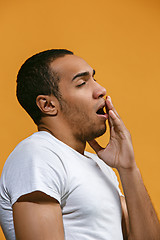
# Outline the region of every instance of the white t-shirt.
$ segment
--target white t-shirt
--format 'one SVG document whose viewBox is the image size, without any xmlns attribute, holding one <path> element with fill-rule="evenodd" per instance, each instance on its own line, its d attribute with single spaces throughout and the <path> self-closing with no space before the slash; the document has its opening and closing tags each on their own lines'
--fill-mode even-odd
<svg viewBox="0 0 160 240">
<path fill-rule="evenodd" d="M 19 144 L 9 156 L 4 166 L 0 181 L 0 223 L 4 232 L 5 236 L 7 240 L 16 240 L 13 222 L 13 217 L 12 206 L 20 196 L 35 191 L 41 191 L 58 200 L 62 209 L 63 221 L 66 240 L 122 240 L 121 217 L 120 193 L 117 179 L 113 170 L 108 166 L 94 154 L 86 152 L 84 156 L 57 139 L 47 132 L 43 131 L 33 134 Z"/>
</svg>

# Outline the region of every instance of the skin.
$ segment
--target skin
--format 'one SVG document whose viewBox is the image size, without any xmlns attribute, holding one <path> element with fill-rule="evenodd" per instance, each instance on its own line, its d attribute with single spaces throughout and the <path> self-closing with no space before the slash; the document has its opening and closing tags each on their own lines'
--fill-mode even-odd
<svg viewBox="0 0 160 240">
<path fill-rule="evenodd" d="M 64 57 L 56 59 L 51 66 L 58 75 L 60 79 L 59 87 L 62 98 L 61 102 L 62 108 L 57 100 L 54 96 L 45 96 L 41 95 L 37 97 L 37 104 L 43 113 L 45 113 L 46 117 L 42 119 L 38 127 L 39 130 L 45 130 L 50 132 L 57 138 L 81 153 L 83 155 L 86 143 L 86 142 L 94 138 L 102 135 L 106 130 L 106 121 L 107 117 L 97 115 L 96 112 L 101 105 L 105 105 L 105 101 L 103 97 L 106 95 L 106 89 L 98 84 L 95 80 L 93 74 L 93 69 L 81 58 L 76 56 L 68 55 Z M 79 73 L 83 73 L 88 71 L 88 75 L 75 78 L 77 79 L 71 80 Z M 62 127 L 65 131 L 61 131 Z"/>
<path fill-rule="evenodd" d="M 44 115 L 38 127 L 39 131 L 47 131 L 83 155 L 87 140 L 101 159 L 108 165 L 117 169 L 121 179 L 125 197 L 121 197 L 122 213 L 123 213 L 122 224 L 124 239 L 135 240 L 160 240 L 160 227 L 159 222 L 147 192 L 145 188 L 138 168 L 135 161 L 131 138 L 130 134 L 114 107 L 110 97 L 104 98 L 106 94 L 106 90 L 96 82 L 93 75 L 95 71 L 82 59 L 73 55 L 66 55 L 65 57 L 57 59 L 51 64 L 51 68 L 55 70 L 60 78 L 59 88 L 62 98 L 61 103 L 53 96 L 39 95 L 36 100 L 38 106 Z M 40 192 L 35 192 L 22 196 L 13 206 L 13 214 L 17 240 L 35 239 L 56 240 L 60 240 L 64 239 L 64 235 L 63 224 L 60 206 L 57 201 Z M 101 147 L 94 138 L 102 135 L 106 130 L 106 120 L 108 119 L 110 130 L 110 139 L 105 149 Z M 97 115 L 97 110 L 101 105 L 105 105 L 107 114 L 104 116 Z M 76 75 L 86 72 L 87 74 L 77 77 L 73 80 Z M 33 236 L 31 233 L 30 229 L 33 229 Z"/>
</svg>

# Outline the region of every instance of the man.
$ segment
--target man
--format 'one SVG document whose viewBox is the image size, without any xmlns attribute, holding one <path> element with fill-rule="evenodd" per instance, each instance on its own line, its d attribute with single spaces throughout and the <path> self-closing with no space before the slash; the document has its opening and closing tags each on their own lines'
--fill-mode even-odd
<svg viewBox="0 0 160 240">
<path fill-rule="evenodd" d="M 31 57 L 22 66 L 17 77 L 17 97 L 20 103 L 38 126 L 38 132 L 23 141 L 16 147 L 7 160 L 2 173 L 0 189 L 1 196 L 0 205 L 0 221 L 7 240 L 42 240 L 118 240 L 122 239 L 147 240 L 160 240 L 160 227 L 159 222 L 144 185 L 138 168 L 135 162 L 130 134 L 115 109 L 109 96 L 105 98 L 106 89 L 99 85 L 94 78 L 95 72 L 82 58 L 75 56 L 72 52 L 61 49 L 43 51 Z M 106 132 L 106 120 L 109 120 L 110 132 L 110 141 L 106 148 L 102 148 L 95 139 Z M 119 173 L 123 188 L 125 197 L 120 192 L 115 174 L 111 168 L 116 168 Z M 97 154 L 92 154 L 85 151 L 87 140 Z"/>
</svg>

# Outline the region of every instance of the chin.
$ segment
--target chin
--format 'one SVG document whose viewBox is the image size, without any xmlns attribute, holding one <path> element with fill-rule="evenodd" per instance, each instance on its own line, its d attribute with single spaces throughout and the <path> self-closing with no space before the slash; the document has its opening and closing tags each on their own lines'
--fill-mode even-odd
<svg viewBox="0 0 160 240">
<path fill-rule="evenodd" d="M 105 127 L 102 129 L 98 129 L 98 130 L 94 132 L 92 130 L 92 133 L 88 134 L 86 141 L 90 141 L 101 136 L 105 133 L 107 129 L 106 124 Z"/>
<path fill-rule="evenodd" d="M 98 137 L 102 136 L 106 131 L 106 126 L 105 128 L 98 131 L 95 137 L 95 138 Z"/>
</svg>

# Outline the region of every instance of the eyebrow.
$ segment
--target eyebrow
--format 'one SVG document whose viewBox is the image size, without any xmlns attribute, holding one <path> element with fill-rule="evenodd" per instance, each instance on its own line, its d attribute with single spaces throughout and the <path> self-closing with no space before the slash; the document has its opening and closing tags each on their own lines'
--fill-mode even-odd
<svg viewBox="0 0 160 240">
<path fill-rule="evenodd" d="M 90 75 L 89 71 L 85 71 L 87 72 L 82 72 L 77 74 L 73 77 L 72 81 L 79 77 L 86 76 Z M 93 68 L 93 72 L 92 76 L 96 75 L 95 74 L 95 70 Z"/>
</svg>

